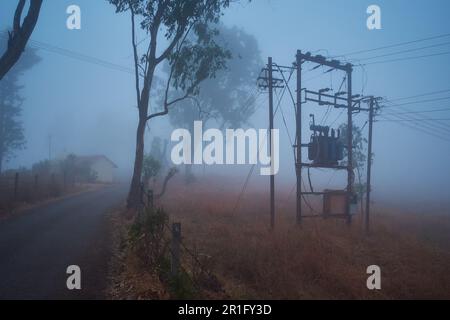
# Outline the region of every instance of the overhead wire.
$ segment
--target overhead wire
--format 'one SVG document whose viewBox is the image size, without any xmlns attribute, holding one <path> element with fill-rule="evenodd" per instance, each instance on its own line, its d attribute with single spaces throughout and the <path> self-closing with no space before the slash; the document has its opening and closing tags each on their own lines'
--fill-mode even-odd
<svg viewBox="0 0 450 320">
<path fill-rule="evenodd" d="M 450 37 L 450 33 L 446 33 L 440 35 L 423 38 L 418 39 L 410 41 L 403 42 L 392 44 L 370 49 L 365 49 L 348 53 L 340 55 L 336 55 L 329 58 L 332 58 L 345 57 L 370 52 L 382 50 L 389 49 L 397 47 L 426 41 L 444 38 L 446 37 Z"/>
<path fill-rule="evenodd" d="M 30 47 L 31 47 L 53 53 L 73 59 L 83 62 L 87 63 L 92 64 L 113 70 L 130 74 L 134 74 L 135 73 L 134 69 L 126 67 L 101 59 L 85 54 L 62 48 L 43 42 L 31 39 L 30 39 L 28 43 Z M 0 32 L 0 37 L 5 37 L 4 32 Z"/>
</svg>

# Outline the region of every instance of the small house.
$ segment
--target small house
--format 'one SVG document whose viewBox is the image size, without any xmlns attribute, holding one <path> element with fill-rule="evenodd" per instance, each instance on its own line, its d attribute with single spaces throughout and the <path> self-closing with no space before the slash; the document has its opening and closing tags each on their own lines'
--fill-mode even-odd
<svg viewBox="0 0 450 320">
<path fill-rule="evenodd" d="M 94 181 L 98 183 L 113 183 L 115 180 L 115 173 L 118 166 L 104 155 L 94 155 L 92 156 L 77 156 L 77 162 L 82 164 L 88 167 L 91 171 L 95 178 Z"/>
</svg>

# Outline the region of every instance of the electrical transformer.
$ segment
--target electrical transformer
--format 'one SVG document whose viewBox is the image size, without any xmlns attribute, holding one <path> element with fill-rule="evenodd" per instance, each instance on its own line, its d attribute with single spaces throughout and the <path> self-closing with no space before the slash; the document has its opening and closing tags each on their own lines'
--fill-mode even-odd
<svg viewBox="0 0 450 320">
<path fill-rule="evenodd" d="M 333 128 L 330 135 L 330 128 L 327 126 L 321 126 L 315 125 L 313 117 L 313 123 L 310 127 L 311 131 L 313 131 L 310 142 L 308 145 L 308 156 L 309 160 L 313 162 L 314 165 L 318 165 L 329 166 L 338 165 L 339 161 L 343 160 L 344 156 L 343 152 L 344 146 L 341 140 L 340 135 L 340 130 L 335 131 Z"/>
</svg>

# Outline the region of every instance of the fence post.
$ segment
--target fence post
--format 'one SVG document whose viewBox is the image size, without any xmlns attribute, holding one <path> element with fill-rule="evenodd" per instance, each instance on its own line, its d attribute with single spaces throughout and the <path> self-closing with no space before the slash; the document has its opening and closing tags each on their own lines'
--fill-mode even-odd
<svg viewBox="0 0 450 320">
<path fill-rule="evenodd" d="M 172 233 L 171 254 L 171 273 L 172 277 L 176 276 L 179 274 L 180 266 L 180 256 L 181 234 L 181 223 L 173 223 L 172 226 Z"/>
<path fill-rule="evenodd" d="M 18 193 L 19 179 L 19 173 L 17 172 L 15 173 L 14 186 L 14 198 L 16 201 L 18 197 Z"/>
</svg>

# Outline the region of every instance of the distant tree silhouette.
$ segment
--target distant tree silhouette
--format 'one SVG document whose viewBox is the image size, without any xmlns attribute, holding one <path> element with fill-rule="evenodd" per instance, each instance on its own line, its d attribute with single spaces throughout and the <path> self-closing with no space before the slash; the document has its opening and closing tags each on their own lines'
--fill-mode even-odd
<svg viewBox="0 0 450 320">
<path fill-rule="evenodd" d="M 185 100 L 180 108 L 174 109 L 170 114 L 170 121 L 175 126 L 193 130 L 194 121 L 202 120 L 205 127 L 209 121 L 214 121 L 217 126 L 221 128 L 231 127 L 236 128 L 246 124 L 255 111 L 256 107 L 256 95 L 250 94 L 256 90 L 256 79 L 263 64 L 256 38 L 237 27 L 227 27 L 223 25 L 218 25 L 219 34 L 215 36 L 217 42 L 222 44 L 232 53 L 232 57 L 227 63 L 227 69 L 218 71 L 215 78 L 206 80 L 199 86 L 199 95 L 194 99 Z M 193 177 L 191 170 L 191 165 L 186 165 L 186 182 L 192 181 Z"/>
<path fill-rule="evenodd" d="M 20 118 L 22 110 L 22 106 L 24 99 L 21 95 L 22 86 L 19 82 L 21 76 L 41 60 L 37 54 L 35 49 L 28 48 L 21 59 L 7 75 L 0 82 L 0 174 L 4 163 L 14 156 L 14 152 L 24 147 L 25 143 L 25 139 L 23 133 L 23 127 Z M 1 43 L 0 45 L 0 50 L 4 49 Z"/>
<path fill-rule="evenodd" d="M 6 49 L 4 53 L 0 58 L 0 82 L 17 62 L 18 62 L 37 23 L 43 0 L 31 0 L 27 14 L 22 23 L 22 17 L 26 2 L 26 0 L 19 0 L 15 11 L 12 30 L 7 32 L 8 34 Z"/>
</svg>

